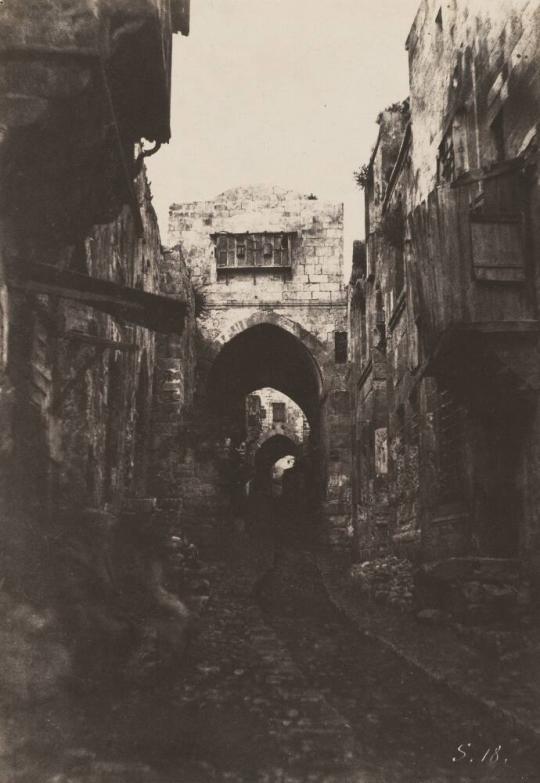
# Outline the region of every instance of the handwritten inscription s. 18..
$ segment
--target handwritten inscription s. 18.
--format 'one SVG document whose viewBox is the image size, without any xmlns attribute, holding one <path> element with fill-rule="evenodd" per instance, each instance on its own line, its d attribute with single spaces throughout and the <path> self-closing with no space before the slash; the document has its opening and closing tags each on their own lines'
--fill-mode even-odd
<svg viewBox="0 0 540 783">
<path fill-rule="evenodd" d="M 452 757 L 452 763 L 462 762 L 491 764 L 508 764 L 508 758 L 504 757 L 502 745 L 497 745 L 493 747 L 481 748 L 478 754 L 473 751 L 472 743 L 460 743 L 457 749 L 457 755 Z"/>
</svg>

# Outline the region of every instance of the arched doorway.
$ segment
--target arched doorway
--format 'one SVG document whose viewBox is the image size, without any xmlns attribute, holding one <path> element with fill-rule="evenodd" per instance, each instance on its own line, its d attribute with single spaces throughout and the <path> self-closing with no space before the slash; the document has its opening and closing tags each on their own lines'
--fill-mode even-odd
<svg viewBox="0 0 540 783">
<path fill-rule="evenodd" d="M 316 360 L 308 348 L 298 337 L 274 323 L 258 323 L 235 335 L 224 345 L 211 366 L 207 382 L 207 400 L 221 427 L 221 438 L 235 454 L 242 449 L 246 438 L 246 398 L 256 390 L 271 388 L 287 396 L 301 408 L 309 424 L 309 445 L 306 451 L 303 470 L 309 475 L 307 482 L 314 491 L 310 497 L 312 518 L 316 518 L 315 507 L 320 503 L 321 473 L 321 406 L 323 395 L 322 376 Z M 269 467 L 282 456 L 299 453 L 296 446 L 289 438 L 276 436 L 265 441 L 256 458 L 255 472 L 259 488 L 265 472 L 267 481 Z M 243 462 L 238 477 L 231 476 L 230 481 L 235 487 L 237 501 L 240 486 L 250 483 L 255 476 Z"/>
<path fill-rule="evenodd" d="M 258 388 L 271 387 L 284 393 L 298 404 L 306 415 L 311 427 L 316 428 L 319 422 L 322 393 L 322 377 L 317 362 L 308 348 L 295 336 L 281 327 L 267 322 L 247 328 L 224 345 L 211 367 L 208 380 L 208 395 L 218 411 L 224 412 L 245 399 L 246 395 Z"/>
<path fill-rule="evenodd" d="M 288 437 L 281 435 L 276 435 L 264 441 L 255 454 L 254 465 L 254 473 L 252 483 L 252 494 L 256 500 L 260 498 L 263 503 L 266 497 L 272 496 L 273 466 L 285 457 L 291 456 L 296 459 L 299 455 L 299 450 L 298 445 Z"/>
</svg>

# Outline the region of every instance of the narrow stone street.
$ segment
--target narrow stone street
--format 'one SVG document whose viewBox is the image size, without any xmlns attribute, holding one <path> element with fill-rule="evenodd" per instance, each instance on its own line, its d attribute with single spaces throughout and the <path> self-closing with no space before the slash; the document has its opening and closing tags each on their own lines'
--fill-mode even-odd
<svg viewBox="0 0 540 783">
<path fill-rule="evenodd" d="M 281 550 L 272 564 L 270 542 L 242 534 L 234 536 L 223 559 L 202 567 L 213 587 L 185 659 L 165 680 L 145 683 L 139 690 L 114 693 L 106 703 L 88 693 L 80 703 L 84 709 L 66 719 L 64 726 L 49 726 L 49 738 L 60 751 L 53 765 L 49 754 L 47 773 L 32 741 L 21 752 L 16 774 L 5 781 L 61 783 L 205 783 L 209 781 L 233 781 L 237 783 L 403 783 L 442 783 L 446 781 L 499 781 L 521 783 L 536 781 L 537 762 L 531 748 L 490 721 L 477 709 L 430 681 L 377 642 L 361 634 L 331 603 L 312 554 L 301 550 Z"/>
<path fill-rule="evenodd" d="M 282 0 L 0 0 L 0 726 L 0 783 L 536 783 L 540 773 L 540 0 Z"/>
</svg>

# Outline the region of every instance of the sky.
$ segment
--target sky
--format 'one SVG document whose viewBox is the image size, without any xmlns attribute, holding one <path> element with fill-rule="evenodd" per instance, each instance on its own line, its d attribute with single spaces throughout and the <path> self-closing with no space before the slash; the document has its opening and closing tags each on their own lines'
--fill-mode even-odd
<svg viewBox="0 0 540 783">
<path fill-rule="evenodd" d="M 253 184 L 272 184 L 345 204 L 345 275 L 349 273 L 353 239 L 363 238 L 363 202 L 352 172 L 368 160 L 377 136 L 376 116 L 388 105 L 408 96 L 407 55 L 404 44 L 421 0 L 191 0 L 191 35 L 174 37 L 172 86 L 172 140 L 147 162 L 163 244 L 167 244 L 168 206 L 175 202 L 210 200 L 227 189 Z"/>
</svg>

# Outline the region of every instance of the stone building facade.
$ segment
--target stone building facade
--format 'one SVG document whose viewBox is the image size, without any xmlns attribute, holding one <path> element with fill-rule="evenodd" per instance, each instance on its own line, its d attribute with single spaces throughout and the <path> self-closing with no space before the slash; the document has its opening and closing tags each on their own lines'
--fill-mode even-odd
<svg viewBox="0 0 540 783">
<path fill-rule="evenodd" d="M 334 543 L 345 542 L 349 534 L 350 445 L 346 375 L 348 357 L 345 288 L 343 282 L 343 206 L 271 187 L 262 186 L 229 190 L 210 202 L 171 205 L 168 241 L 191 270 L 193 285 L 205 302 L 198 326 L 196 399 L 188 426 L 192 448 L 177 467 L 176 493 L 184 495 L 186 518 L 192 518 L 201 538 L 212 539 L 226 515 L 227 499 L 220 488 L 219 467 L 215 455 L 229 438 L 236 445 L 245 439 L 245 398 L 256 390 L 269 386 L 287 395 L 302 408 L 310 427 L 312 486 L 322 486 L 317 508 L 324 520 L 325 532 Z"/>
<path fill-rule="evenodd" d="M 158 368 L 158 393 L 162 393 L 162 363 L 157 363 L 156 334 L 175 334 L 173 356 L 190 337 L 189 320 L 195 318 L 188 275 L 175 285 L 175 299 L 161 294 L 165 263 L 143 159 L 169 139 L 171 47 L 173 31 L 189 32 L 188 3 L 150 0 L 105 2 L 11 2 L 0 14 L 0 65 L 3 109 L 0 137 L 1 198 L 0 203 L 0 498 L 2 518 L 3 626 L 11 629 L 1 642 L 18 651 L 18 675 L 6 663 L 0 685 L 10 689 L 23 679 L 37 696 L 56 691 L 56 675 L 66 674 L 67 661 L 89 656 L 96 670 L 105 669 L 134 629 L 126 620 L 129 602 L 127 582 L 137 574 L 143 594 L 151 601 L 150 566 L 136 528 L 142 520 L 136 512 L 151 509 L 149 455 L 155 372 Z M 10 623 L 8 615 L 23 603 L 28 617 L 37 612 L 34 628 Z M 131 525 L 131 532 L 120 548 L 118 535 Z"/>
<path fill-rule="evenodd" d="M 309 438 L 309 424 L 300 407 L 292 400 L 280 392 L 268 387 L 256 391 L 248 396 L 246 400 L 246 427 L 247 437 L 246 442 L 249 450 L 254 454 L 261 445 L 269 439 L 278 435 L 289 439 L 291 443 L 297 446 L 307 445 Z"/>
<path fill-rule="evenodd" d="M 423 0 L 408 38 L 410 98 L 379 115 L 379 136 L 365 176 L 366 253 L 357 252 L 349 292 L 352 369 L 350 379 L 355 411 L 353 495 L 357 556 L 362 559 L 400 552 L 427 562 L 461 554 L 488 556 L 520 559 L 525 572 L 533 577 L 537 570 L 540 530 L 538 512 L 540 435 L 538 403 L 539 377 L 538 262 L 540 242 L 538 159 L 540 10 L 536 2 L 451 3 Z"/>
</svg>

